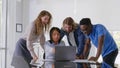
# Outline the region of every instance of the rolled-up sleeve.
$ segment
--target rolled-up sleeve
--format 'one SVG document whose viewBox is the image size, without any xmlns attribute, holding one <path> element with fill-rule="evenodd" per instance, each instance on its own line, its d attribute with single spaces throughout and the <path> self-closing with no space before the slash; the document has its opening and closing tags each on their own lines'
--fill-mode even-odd
<svg viewBox="0 0 120 68">
<path fill-rule="evenodd" d="M 79 56 L 83 53 L 85 42 L 85 36 L 79 29 L 77 30 L 76 30 L 74 35 L 77 46 L 77 54 L 75 55 Z"/>
<path fill-rule="evenodd" d="M 41 35 L 40 40 L 40 44 L 42 48 L 44 48 L 45 40 L 44 31 Z"/>
</svg>

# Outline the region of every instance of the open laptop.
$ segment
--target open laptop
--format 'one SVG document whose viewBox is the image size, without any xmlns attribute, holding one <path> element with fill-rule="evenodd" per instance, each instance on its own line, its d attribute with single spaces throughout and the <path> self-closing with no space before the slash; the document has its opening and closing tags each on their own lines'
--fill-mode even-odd
<svg viewBox="0 0 120 68">
<path fill-rule="evenodd" d="M 71 61 L 75 60 L 76 52 L 76 47 L 74 46 L 55 46 L 55 61 Z"/>
</svg>

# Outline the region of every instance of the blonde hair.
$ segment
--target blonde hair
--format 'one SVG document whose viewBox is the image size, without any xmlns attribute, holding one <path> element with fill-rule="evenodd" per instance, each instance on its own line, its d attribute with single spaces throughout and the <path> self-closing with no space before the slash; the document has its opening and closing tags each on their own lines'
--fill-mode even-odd
<svg viewBox="0 0 120 68">
<path fill-rule="evenodd" d="M 72 26 L 72 30 L 76 29 L 78 25 L 78 24 L 74 22 L 74 20 L 70 17 L 66 17 L 63 22 L 63 30 L 64 28 L 65 23 L 66 24 Z"/>
<path fill-rule="evenodd" d="M 44 30 L 45 30 L 45 32 L 49 30 L 51 22 L 52 15 L 48 12 L 49 11 L 44 10 L 42 11 L 41 11 L 37 18 L 34 20 L 35 26 L 35 30 L 36 28 L 35 34 L 38 35 Z M 41 17 L 45 16 L 45 15 L 49 16 L 49 21 L 44 27 L 42 24 Z"/>
</svg>

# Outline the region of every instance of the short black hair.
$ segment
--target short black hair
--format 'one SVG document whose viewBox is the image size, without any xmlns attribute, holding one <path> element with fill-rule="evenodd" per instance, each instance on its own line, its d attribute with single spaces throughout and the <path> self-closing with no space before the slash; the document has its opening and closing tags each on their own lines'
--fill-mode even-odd
<svg viewBox="0 0 120 68">
<path fill-rule="evenodd" d="M 61 32 L 61 30 L 57 27 L 52 27 L 50 31 L 50 43 L 54 42 L 53 41 L 52 35 L 55 30 L 59 32 L 60 34 Z M 60 39 L 58 42 L 60 42 L 62 40 Z"/>
<path fill-rule="evenodd" d="M 91 21 L 90 18 L 84 18 L 80 20 L 79 25 L 91 25 Z"/>
</svg>

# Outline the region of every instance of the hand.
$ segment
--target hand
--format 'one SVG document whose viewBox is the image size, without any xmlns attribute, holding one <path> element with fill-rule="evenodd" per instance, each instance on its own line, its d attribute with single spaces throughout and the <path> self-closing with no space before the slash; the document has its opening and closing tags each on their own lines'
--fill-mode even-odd
<svg viewBox="0 0 120 68">
<path fill-rule="evenodd" d="M 84 59 L 84 57 L 85 56 L 81 55 L 80 54 L 79 59 Z"/>
<path fill-rule="evenodd" d="M 76 56 L 76 59 L 84 59 L 83 55 L 79 55 L 81 56 Z"/>
<path fill-rule="evenodd" d="M 32 60 L 35 60 L 35 63 L 37 61 L 38 57 L 36 56 L 32 58 L 34 59 Z"/>
<path fill-rule="evenodd" d="M 74 58 L 79 59 L 79 57 L 77 56 Z"/>
<path fill-rule="evenodd" d="M 89 60 L 97 61 L 99 59 L 96 57 L 90 57 Z"/>
<path fill-rule="evenodd" d="M 30 63 L 31 64 L 35 63 L 37 61 L 38 57 L 36 56 L 34 57 L 33 58 Z"/>
</svg>

